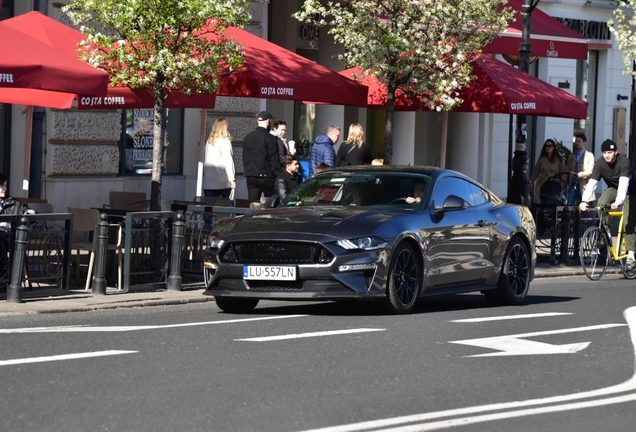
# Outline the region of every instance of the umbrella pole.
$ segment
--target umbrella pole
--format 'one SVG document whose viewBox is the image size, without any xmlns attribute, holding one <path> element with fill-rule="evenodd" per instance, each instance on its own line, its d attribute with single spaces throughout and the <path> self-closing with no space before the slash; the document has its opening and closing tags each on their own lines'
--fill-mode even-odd
<svg viewBox="0 0 636 432">
<path fill-rule="evenodd" d="M 21 196 L 28 199 L 29 189 L 30 166 L 31 156 L 32 133 L 33 117 L 33 106 L 29 106 L 23 110 L 22 113 L 27 116 L 26 119 L 25 148 L 24 155 L 24 166 L 22 188 L 22 192 Z"/>
<path fill-rule="evenodd" d="M 203 173 L 203 164 L 205 155 L 205 151 L 206 137 L 205 137 L 207 117 L 207 110 L 202 108 L 201 113 L 200 127 L 199 148 L 199 154 L 197 168 L 196 198 L 196 202 L 201 202 L 201 198 L 203 195 L 202 187 Z"/>
</svg>

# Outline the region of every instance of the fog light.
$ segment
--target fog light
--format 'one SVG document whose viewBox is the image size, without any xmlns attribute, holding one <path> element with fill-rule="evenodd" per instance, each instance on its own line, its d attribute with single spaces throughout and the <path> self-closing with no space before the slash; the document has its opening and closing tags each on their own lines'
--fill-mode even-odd
<svg viewBox="0 0 636 432">
<path fill-rule="evenodd" d="M 341 272 L 355 271 L 366 270 L 375 270 L 377 264 L 373 263 L 367 263 L 365 264 L 354 264 L 342 265 L 338 267 L 338 271 Z"/>
</svg>

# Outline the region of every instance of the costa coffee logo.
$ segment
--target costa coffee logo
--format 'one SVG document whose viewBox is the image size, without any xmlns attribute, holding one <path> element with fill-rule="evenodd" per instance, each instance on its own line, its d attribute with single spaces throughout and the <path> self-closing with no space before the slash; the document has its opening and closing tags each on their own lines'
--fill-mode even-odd
<svg viewBox="0 0 636 432">
<path fill-rule="evenodd" d="M 558 51 L 555 49 L 554 42 L 550 41 L 550 49 L 546 51 L 546 57 L 550 57 L 557 58 L 559 57 Z"/>
<path fill-rule="evenodd" d="M 9 83 L 13 83 L 14 81 L 14 79 L 13 74 L 9 73 L 0 73 L 0 82 Z"/>
</svg>

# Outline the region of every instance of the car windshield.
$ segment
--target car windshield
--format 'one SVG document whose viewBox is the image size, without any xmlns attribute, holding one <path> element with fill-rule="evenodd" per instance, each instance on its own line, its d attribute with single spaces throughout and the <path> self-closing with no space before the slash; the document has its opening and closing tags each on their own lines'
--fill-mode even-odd
<svg viewBox="0 0 636 432">
<path fill-rule="evenodd" d="M 428 195 L 431 178 L 425 175 L 381 172 L 325 172 L 304 182 L 281 202 L 281 207 L 304 206 L 389 206 L 408 208 L 422 206 Z"/>
</svg>

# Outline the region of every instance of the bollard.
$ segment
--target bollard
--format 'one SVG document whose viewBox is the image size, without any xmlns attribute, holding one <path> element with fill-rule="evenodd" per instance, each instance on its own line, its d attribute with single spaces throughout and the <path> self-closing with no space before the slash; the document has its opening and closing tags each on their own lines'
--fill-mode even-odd
<svg viewBox="0 0 636 432">
<path fill-rule="evenodd" d="M 576 259 L 580 259 L 580 247 L 581 229 L 580 225 L 581 217 L 581 213 L 578 207 L 574 207 L 574 213 L 573 217 L 574 217 L 573 229 L 572 231 L 576 237 L 575 237 L 574 241 L 574 245 L 573 258 Z"/>
<path fill-rule="evenodd" d="M 13 259 L 9 285 L 7 288 L 7 295 L 6 302 L 12 302 L 21 303 L 23 300 L 22 274 L 26 249 L 28 241 L 28 224 L 29 222 L 27 217 L 21 216 L 18 221 L 18 225 L 16 229 L 15 244 L 13 254 Z"/>
<path fill-rule="evenodd" d="M 565 206 L 561 214 L 561 236 L 560 259 L 560 264 L 566 266 L 570 264 L 569 259 L 569 250 L 570 229 L 571 213 L 569 207 Z"/>
<path fill-rule="evenodd" d="M 94 271 L 94 277 L 92 283 L 92 295 L 106 295 L 107 282 L 105 276 L 107 255 L 109 232 L 108 216 L 103 212 L 100 216 L 100 221 L 97 226 L 96 233 L 96 243 Z"/>
<path fill-rule="evenodd" d="M 170 266 L 170 274 L 167 280 L 167 286 L 168 290 L 173 290 L 182 291 L 182 278 L 180 274 L 181 260 L 185 228 L 184 215 L 179 212 L 176 217 L 176 221 L 173 223 L 172 232 L 172 246 Z"/>
</svg>

